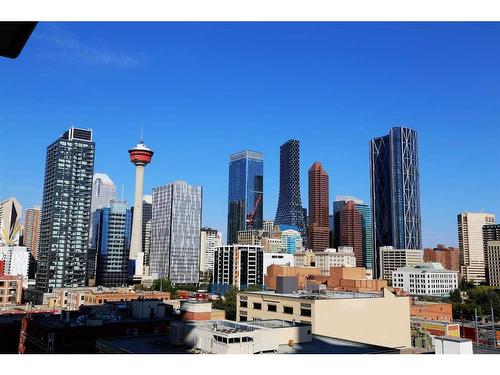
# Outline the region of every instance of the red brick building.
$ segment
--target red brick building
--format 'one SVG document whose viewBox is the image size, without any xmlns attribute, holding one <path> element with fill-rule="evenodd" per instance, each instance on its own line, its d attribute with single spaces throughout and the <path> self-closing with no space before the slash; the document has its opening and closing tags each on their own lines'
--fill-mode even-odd
<svg viewBox="0 0 500 375">
<path fill-rule="evenodd" d="M 356 267 L 363 267 L 363 237 L 362 216 L 359 210 L 355 206 L 354 201 L 348 201 L 343 207 L 339 213 L 340 223 L 340 233 L 339 246 L 349 246 L 353 248 L 356 259 Z"/>
<path fill-rule="evenodd" d="M 451 247 L 446 248 L 443 244 L 438 244 L 436 248 L 433 249 L 429 248 L 424 249 L 424 254 L 423 256 L 424 262 L 438 262 L 442 264 L 444 268 L 448 270 L 459 271 L 459 251 L 457 248 Z"/>
<path fill-rule="evenodd" d="M 330 238 L 329 237 L 329 177 L 320 162 L 315 162 L 308 171 L 309 197 L 309 219 L 307 231 L 308 233 L 308 247 L 315 251 L 323 251 L 329 247 Z"/>
</svg>

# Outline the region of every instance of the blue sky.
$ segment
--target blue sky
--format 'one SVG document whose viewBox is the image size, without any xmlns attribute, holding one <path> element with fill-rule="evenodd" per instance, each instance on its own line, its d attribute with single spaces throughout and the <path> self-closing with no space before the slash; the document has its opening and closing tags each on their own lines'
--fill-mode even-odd
<svg viewBox="0 0 500 375">
<path fill-rule="evenodd" d="M 25 207 L 41 203 L 46 146 L 72 125 L 94 129 L 96 145 L 95 171 L 109 174 L 131 205 L 133 197 L 134 170 L 128 159 L 127 149 L 138 141 L 142 123 L 146 144 L 155 150 L 153 162 L 146 169 L 145 190 L 181 179 L 204 187 L 203 224 L 226 231 L 228 162 L 229 154 L 246 149 L 264 152 L 264 218 L 274 219 L 278 195 L 279 146 L 290 138 L 301 139 L 302 204 L 307 205 L 307 170 L 314 161 L 321 161 L 330 176 L 330 196 L 349 194 L 369 201 L 369 164 L 368 143 L 371 138 L 386 134 L 391 126 L 404 125 L 418 130 L 420 146 L 421 197 L 424 247 L 440 243 L 457 245 L 456 216 L 459 212 L 484 210 L 500 215 L 500 130 L 500 23 L 107 23 L 39 23 L 18 60 L 0 59 L 0 119 L 3 149 L 0 165 L 0 198 L 16 196 Z"/>
</svg>

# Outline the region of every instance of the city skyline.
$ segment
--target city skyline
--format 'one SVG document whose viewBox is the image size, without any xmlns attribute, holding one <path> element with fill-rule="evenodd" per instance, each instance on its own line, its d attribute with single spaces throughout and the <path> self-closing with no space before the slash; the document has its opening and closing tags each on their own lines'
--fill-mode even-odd
<svg viewBox="0 0 500 375">
<path fill-rule="evenodd" d="M 120 104 L 137 100 L 137 96 L 117 93 L 117 98 L 106 98 L 107 106 L 94 107 L 107 91 L 112 90 L 125 75 L 135 72 L 126 84 L 137 84 L 141 76 L 148 85 L 151 77 L 144 72 L 144 67 L 63 59 L 50 68 L 49 57 L 38 56 L 44 47 L 51 46 L 63 50 L 61 40 L 77 40 L 84 47 L 103 28 L 110 32 L 108 43 L 117 54 L 128 52 L 118 35 L 125 25 L 108 26 L 41 23 L 29 42 L 17 66 L 2 60 L 2 77 L 10 86 L 15 81 L 19 86 L 11 95 L 25 106 L 13 105 L 10 99 L 0 105 L 1 120 L 8 125 L 5 134 L 13 148 L 22 147 L 27 123 L 36 143 L 30 145 L 30 153 L 26 155 L 6 155 L 0 167 L 9 177 L 9 182 L 0 184 L 0 198 L 16 197 L 25 208 L 41 204 L 45 146 L 71 125 L 94 130 L 96 146 L 95 172 L 107 173 L 118 186 L 125 185 L 124 199 L 133 203 L 133 175 L 126 157 L 128 147 L 139 139 L 140 123 L 144 123 L 145 139 L 157 152 L 155 164 L 149 167 L 145 183 L 145 194 L 151 193 L 153 187 L 181 179 L 204 187 L 203 225 L 219 229 L 226 237 L 227 156 L 242 149 L 263 151 L 265 160 L 264 219 L 273 219 L 278 199 L 279 161 L 279 146 L 291 137 L 301 140 L 301 199 L 304 206 L 307 201 L 307 165 L 320 160 L 331 179 L 330 197 L 349 193 L 369 202 L 369 140 L 384 135 L 392 127 L 402 125 L 416 130 L 419 135 L 423 247 L 434 247 L 438 242 L 457 247 L 456 214 L 466 211 L 498 213 L 500 208 L 498 177 L 487 172 L 481 157 L 489 149 L 488 162 L 495 164 L 499 157 L 494 145 L 496 129 L 492 120 L 498 111 L 491 106 L 497 99 L 481 81 L 500 57 L 490 50 L 488 62 L 480 62 L 483 70 L 477 83 L 464 76 L 462 82 L 478 96 L 463 107 L 457 94 L 444 90 L 439 100 L 429 89 L 431 81 L 440 78 L 426 59 L 421 69 L 412 65 L 398 69 L 411 55 L 410 47 L 402 46 L 403 53 L 390 63 L 375 53 L 375 66 L 386 73 L 396 68 L 394 77 L 388 78 L 388 86 L 402 88 L 397 79 L 412 85 L 409 100 L 420 99 L 418 108 L 412 108 L 385 90 L 380 96 L 392 104 L 377 110 L 374 103 L 381 103 L 374 93 L 359 93 L 360 97 L 353 102 L 353 89 L 373 88 L 378 80 L 370 79 L 361 85 L 359 77 L 368 77 L 370 70 L 365 68 L 358 77 L 343 79 L 327 74 L 325 84 L 317 79 L 331 67 L 347 69 L 346 54 L 337 55 L 322 50 L 327 42 L 349 48 L 372 27 L 377 36 L 385 35 L 389 39 L 378 44 L 384 51 L 403 36 L 394 37 L 394 30 L 412 38 L 412 45 L 422 49 L 425 39 L 435 54 L 445 41 L 454 42 L 438 55 L 441 60 L 431 62 L 448 79 L 437 82 L 450 84 L 457 71 L 443 72 L 457 52 L 454 48 L 465 43 L 482 57 L 487 52 L 482 46 L 473 47 L 473 42 L 482 35 L 491 37 L 500 34 L 499 26 L 428 25 L 424 28 L 397 25 L 258 25 L 255 37 L 245 25 L 155 25 L 141 25 L 142 33 L 152 29 L 172 36 L 175 49 L 182 40 L 198 45 L 202 32 L 208 30 L 213 43 L 223 43 L 228 34 L 227 29 L 232 27 L 256 51 L 268 50 L 273 43 L 260 38 L 272 28 L 285 47 L 294 45 L 285 34 L 294 28 L 305 30 L 295 41 L 304 50 L 307 37 L 326 33 L 308 52 L 323 51 L 327 60 L 314 75 L 309 69 L 306 75 L 312 82 L 302 78 L 293 87 L 288 75 L 278 71 L 273 79 L 269 75 L 283 58 L 295 56 L 294 52 L 273 53 L 269 66 L 259 66 L 273 89 L 260 101 L 255 95 L 262 92 L 256 84 L 244 83 L 257 105 L 252 111 L 242 105 L 240 93 L 233 101 L 224 90 L 236 88 L 209 80 L 219 100 L 201 101 L 202 88 L 189 81 L 180 99 L 174 100 L 171 91 L 166 91 L 159 101 L 143 90 L 150 102 L 129 106 L 124 112 Z M 22 95 L 23 86 L 34 83 L 23 75 L 35 74 L 42 69 L 46 74 L 32 79 L 44 88 L 33 93 L 48 110 Z M 252 63 L 240 58 L 244 50 L 238 47 L 239 55 L 231 61 L 233 71 L 239 74 Z M 219 79 L 225 75 L 213 65 L 224 53 L 211 55 L 210 66 L 196 68 L 198 79 L 202 69 L 215 70 Z M 89 74 L 110 75 L 100 86 L 90 85 L 83 80 Z M 187 69 L 195 68 L 189 51 L 181 50 L 174 63 L 189 61 Z M 286 82 L 292 90 L 280 101 L 276 96 L 279 82 Z M 341 96 L 327 84 L 352 85 L 347 97 Z M 292 66 L 301 71 L 312 66 L 302 58 Z M 180 134 L 181 128 L 186 134 L 181 145 L 174 144 L 171 137 Z M 147 64 L 158 72 L 162 69 L 150 54 Z M 360 115 L 353 105 L 364 99 L 367 106 Z M 220 110 L 227 100 L 236 105 L 224 115 Z M 459 33 L 472 30 L 473 37 L 459 42 Z M 62 83 L 75 68 L 83 75 Z M 206 119 L 213 124 L 210 134 L 203 132 Z M 420 85 L 406 74 L 414 71 L 421 80 Z M 334 140 L 349 138 L 349 148 Z M 240 127 L 253 126 L 251 131 L 234 128 L 235 120 Z M 194 91 L 194 102 L 186 102 L 186 95 Z M 201 111 L 200 115 L 191 114 L 192 103 Z M 46 87 L 53 80 L 60 93 Z M 345 42 L 339 42 L 335 36 L 349 35 Z M 468 69 L 465 62 L 458 61 L 459 69 Z M 258 76 L 255 81 L 265 87 L 262 77 Z M 163 102 L 167 103 L 168 111 L 158 106 Z M 313 134 L 319 131 L 325 136 L 320 139 Z M 432 32 L 438 40 L 427 40 Z M 349 51 L 348 55 L 359 56 L 359 52 Z M 242 132 L 248 132 L 248 138 L 241 138 Z M 165 56 L 160 55 L 158 61 L 163 63 Z M 60 107 L 63 94 L 68 96 Z M 334 97 L 334 108 L 328 107 Z M 301 109 L 293 108 L 301 101 Z M 24 62 L 32 60 L 37 66 Z M 448 167 L 458 165 L 460 170 Z"/>
</svg>

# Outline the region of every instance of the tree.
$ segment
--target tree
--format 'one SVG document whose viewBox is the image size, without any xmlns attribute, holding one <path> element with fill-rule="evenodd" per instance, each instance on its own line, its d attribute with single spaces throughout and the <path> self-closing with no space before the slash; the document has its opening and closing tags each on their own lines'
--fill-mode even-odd
<svg viewBox="0 0 500 375">
<path fill-rule="evenodd" d="M 252 284 L 247 287 L 246 291 L 261 291 L 263 290 L 263 286 L 258 284 Z"/>
<path fill-rule="evenodd" d="M 160 291 L 169 292 L 171 296 L 172 299 L 178 298 L 178 295 L 177 290 L 172 284 L 170 280 L 165 278 L 161 278 L 153 281 L 152 287 L 151 289 L 155 291 Z"/>
<path fill-rule="evenodd" d="M 232 320 L 236 320 L 236 307 L 238 288 L 231 287 L 227 289 L 223 297 L 219 292 L 219 298 L 212 302 L 212 307 L 216 309 L 223 310 L 225 311 L 226 319 Z"/>
</svg>

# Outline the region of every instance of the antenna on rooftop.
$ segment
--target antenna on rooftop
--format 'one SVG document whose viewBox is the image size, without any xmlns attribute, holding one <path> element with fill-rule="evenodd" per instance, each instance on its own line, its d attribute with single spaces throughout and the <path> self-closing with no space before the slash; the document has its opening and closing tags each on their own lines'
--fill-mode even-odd
<svg viewBox="0 0 500 375">
<path fill-rule="evenodd" d="M 121 195 L 121 201 L 125 200 L 124 199 L 124 184 L 122 184 Z"/>
<path fill-rule="evenodd" d="M 143 132 L 143 125 L 141 122 L 141 132 L 140 143 L 144 143 Z"/>
</svg>

